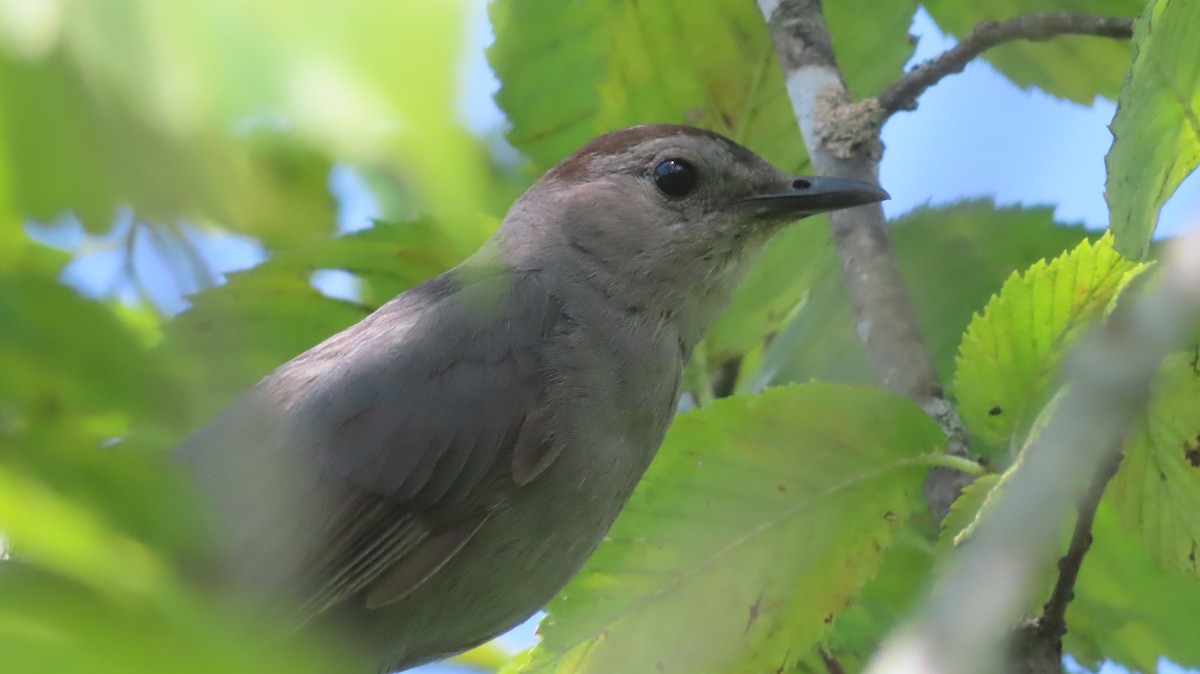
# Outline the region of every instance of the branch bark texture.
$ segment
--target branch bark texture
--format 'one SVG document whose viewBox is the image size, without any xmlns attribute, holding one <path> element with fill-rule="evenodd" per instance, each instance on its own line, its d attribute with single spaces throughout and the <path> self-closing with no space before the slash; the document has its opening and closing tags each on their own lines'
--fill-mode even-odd
<svg viewBox="0 0 1200 674">
<path fill-rule="evenodd" d="M 857 336 L 864 345 L 881 386 L 914 401 L 939 422 L 948 438 L 948 453 L 964 457 L 968 455 L 967 437 L 957 413 L 945 397 L 916 320 L 915 311 L 896 261 L 881 206 L 875 204 L 837 212 L 829 217 L 843 277 L 853 304 Z M 814 168 L 819 174 L 877 182 L 882 145 L 878 136 L 884 113 L 875 101 L 852 102 L 838 69 L 819 0 L 759 0 L 759 6 L 769 26 L 773 43 L 784 70 L 789 97 Z M 935 517 L 941 519 L 970 477 L 949 469 L 935 467 L 925 485 L 926 496 Z"/>
<path fill-rule="evenodd" d="M 901 110 L 915 109 L 917 98 L 929 88 L 948 75 L 961 72 L 967 64 L 987 50 L 1004 43 L 1019 40 L 1044 41 L 1058 36 L 1071 35 L 1095 36 L 1116 39 L 1131 39 L 1133 18 L 1098 16 L 1065 12 L 1031 12 L 1000 22 L 984 22 L 974 27 L 966 37 L 952 48 L 914 68 L 878 96 L 878 103 L 885 117 Z"/>
</svg>

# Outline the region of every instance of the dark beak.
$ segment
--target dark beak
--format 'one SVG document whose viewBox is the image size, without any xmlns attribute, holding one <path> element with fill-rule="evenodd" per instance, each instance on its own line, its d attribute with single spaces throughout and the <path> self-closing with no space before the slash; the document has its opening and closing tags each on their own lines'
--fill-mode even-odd
<svg viewBox="0 0 1200 674">
<path fill-rule="evenodd" d="M 875 184 L 858 180 L 827 177 L 797 177 L 777 192 L 758 194 L 744 199 L 741 203 L 753 208 L 763 217 L 784 217 L 799 218 L 809 215 L 889 200 L 891 195 Z"/>
</svg>

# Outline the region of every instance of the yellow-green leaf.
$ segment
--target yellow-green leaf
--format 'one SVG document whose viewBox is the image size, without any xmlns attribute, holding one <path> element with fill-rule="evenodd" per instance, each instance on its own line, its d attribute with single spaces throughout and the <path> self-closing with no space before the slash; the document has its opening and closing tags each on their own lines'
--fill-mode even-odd
<svg viewBox="0 0 1200 674">
<path fill-rule="evenodd" d="M 1048 262 L 1042 260 L 1020 275 L 1014 273 L 969 325 L 960 345 L 955 381 L 959 412 L 971 432 L 986 442 L 999 444 L 1013 437 L 1018 445 L 1024 432 L 1049 398 L 1051 381 L 1067 348 L 1082 331 L 1100 317 L 1128 274 L 1137 272 L 1142 266 L 1122 257 L 1112 249 L 1112 238 L 1108 235 L 1094 243 L 1085 240 L 1074 250 Z"/>
</svg>

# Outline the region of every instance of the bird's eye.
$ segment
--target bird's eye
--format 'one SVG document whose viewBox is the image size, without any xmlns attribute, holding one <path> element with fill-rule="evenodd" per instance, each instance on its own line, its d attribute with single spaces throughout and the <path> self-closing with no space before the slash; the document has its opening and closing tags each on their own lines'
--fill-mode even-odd
<svg viewBox="0 0 1200 674">
<path fill-rule="evenodd" d="M 671 198 L 681 198 L 693 191 L 698 181 L 697 171 L 691 164 L 681 159 L 672 158 L 661 161 L 653 168 L 653 178 L 656 185 L 662 193 Z"/>
</svg>

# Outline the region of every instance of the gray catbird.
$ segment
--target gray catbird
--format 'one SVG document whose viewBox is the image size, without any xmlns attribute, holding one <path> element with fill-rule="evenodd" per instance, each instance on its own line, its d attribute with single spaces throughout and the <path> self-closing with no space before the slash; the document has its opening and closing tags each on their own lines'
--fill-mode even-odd
<svg viewBox="0 0 1200 674">
<path fill-rule="evenodd" d="M 681 372 L 699 338 L 722 310 L 749 260 L 780 227 L 807 215 L 881 201 L 888 195 L 870 182 L 820 177 L 790 178 L 745 148 L 716 133 L 679 125 L 641 125 L 600 136 L 552 169 L 515 202 L 493 237 L 464 264 L 403 293 L 361 321 L 276 369 L 176 452 L 214 506 L 219 560 L 208 570 L 239 595 L 286 607 L 298 622 L 338 628 L 381 672 L 406 668 L 478 645 L 528 618 L 565 585 L 601 541 L 659 446 L 679 402 Z"/>
</svg>

